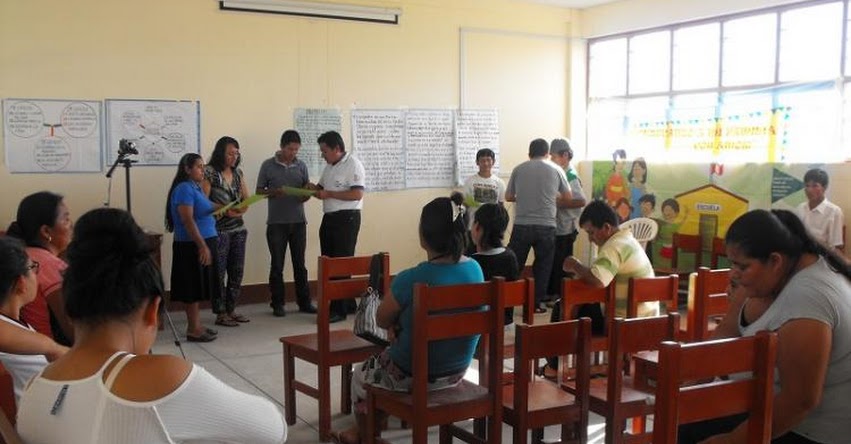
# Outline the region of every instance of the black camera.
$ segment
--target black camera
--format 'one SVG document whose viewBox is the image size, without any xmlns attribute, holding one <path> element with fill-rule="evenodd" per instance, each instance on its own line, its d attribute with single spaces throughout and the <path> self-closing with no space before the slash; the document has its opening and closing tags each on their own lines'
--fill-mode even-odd
<svg viewBox="0 0 851 444">
<path fill-rule="evenodd" d="M 127 139 L 121 139 L 119 142 L 119 147 L 118 152 L 119 156 L 133 155 L 138 154 L 135 143 Z"/>
</svg>

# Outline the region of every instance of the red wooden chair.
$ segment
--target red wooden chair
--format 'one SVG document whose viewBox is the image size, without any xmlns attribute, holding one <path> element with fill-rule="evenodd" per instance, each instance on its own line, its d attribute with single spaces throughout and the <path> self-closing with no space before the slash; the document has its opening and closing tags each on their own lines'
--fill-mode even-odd
<svg viewBox="0 0 851 444">
<path fill-rule="evenodd" d="M 723 238 L 719 238 L 715 237 L 717 238 L 713 238 L 712 248 L 710 254 L 710 269 L 718 269 L 719 259 L 721 257 L 727 257 L 725 240 Z"/>
<path fill-rule="evenodd" d="M 672 241 L 672 256 L 670 262 L 670 268 L 660 267 L 653 267 L 658 275 L 663 275 L 676 274 L 682 276 L 686 276 L 698 267 L 703 265 L 703 251 L 702 240 L 699 235 L 690 235 L 679 233 L 674 233 Z M 684 269 L 679 263 L 681 253 L 693 254 L 695 258 L 695 264 L 694 268 Z"/>
<path fill-rule="evenodd" d="M 413 389 L 411 393 L 395 392 L 367 385 L 367 421 L 364 440 L 365 444 L 374 444 L 377 434 L 376 411 L 381 411 L 404 420 L 411 425 L 414 444 L 426 444 L 428 426 L 440 425 L 440 443 L 447 443 L 458 437 L 468 442 L 476 442 L 500 444 L 502 431 L 502 367 L 504 306 L 496 288 L 501 278 L 495 278 L 493 282 L 431 287 L 419 283 L 414 288 L 412 356 Z M 461 337 L 478 335 L 487 340 L 490 357 L 487 381 L 480 378 L 479 385 L 463 379 L 457 386 L 432 392 L 427 391 L 428 381 L 429 342 Z M 486 438 L 452 426 L 452 423 L 472 418 L 488 418 L 488 431 Z"/>
<path fill-rule="evenodd" d="M 694 291 L 689 293 L 688 303 L 686 339 L 693 342 L 700 342 L 709 339 L 712 330 L 711 326 L 715 318 L 725 315 L 729 307 L 727 289 L 730 279 L 730 269 L 711 270 L 705 267 L 700 267 L 696 273 Z"/>
<path fill-rule="evenodd" d="M 615 316 L 615 283 L 604 288 L 596 288 L 576 279 L 564 279 L 562 286 L 562 302 L 561 319 L 557 320 L 573 319 L 577 317 L 577 311 L 580 305 L 597 303 L 602 305 L 606 321 L 603 334 L 592 334 L 591 345 L 591 352 L 596 354 L 597 364 L 592 366 L 591 374 L 605 372 L 605 365 L 597 352 L 605 352 L 608 348 L 609 323 Z M 562 365 L 562 379 L 573 379 L 575 375 L 575 365 Z"/>
<path fill-rule="evenodd" d="M 534 324 L 535 295 L 534 278 L 526 278 L 513 281 L 498 280 L 497 289 L 498 293 L 503 300 L 505 308 L 514 307 L 522 307 L 522 313 L 523 323 L 530 325 Z M 476 353 L 476 357 L 481 363 L 481 368 L 480 373 L 485 379 L 487 376 L 486 371 L 488 367 L 487 343 L 484 341 L 480 341 Z M 515 342 L 507 343 L 504 340 L 503 353 L 503 359 L 512 359 L 515 355 Z"/>
<path fill-rule="evenodd" d="M 666 342 L 661 345 L 659 353 L 658 383 L 655 405 L 653 444 L 673 444 L 677 442 L 678 425 L 693 422 L 732 415 L 745 412 L 749 413 L 748 426 L 748 444 L 768 444 L 771 439 L 771 422 L 773 403 L 773 383 L 777 341 L 776 334 L 764 331 L 752 337 L 685 344 Z M 750 376 L 743 379 L 739 377 L 718 381 L 715 377 L 750 371 Z M 711 380 L 704 383 L 692 384 L 692 381 Z"/>
<path fill-rule="evenodd" d="M 585 443 L 587 439 L 591 324 L 590 319 L 584 318 L 580 320 L 560 322 L 532 326 L 528 325 L 516 325 L 517 353 L 514 358 L 516 375 L 513 384 L 505 386 L 503 394 L 503 420 L 513 427 L 513 444 L 527 444 L 527 430 L 533 430 L 533 442 L 540 442 L 543 437 L 543 428 L 549 425 L 561 424 L 561 443 Z M 532 364 L 539 359 L 555 355 L 572 355 L 576 357 L 577 371 L 575 395 L 560 389 L 558 385 L 545 379 L 537 379 L 531 372 Z"/>
<path fill-rule="evenodd" d="M 666 276 L 659 276 L 647 278 L 630 278 L 628 285 L 627 308 L 627 318 L 634 318 L 638 317 L 638 310 L 639 304 L 650 302 L 660 302 L 660 314 L 677 311 L 677 299 L 678 295 L 679 279 L 677 275 L 673 274 Z"/>
<path fill-rule="evenodd" d="M 318 266 L 317 332 L 279 338 L 283 346 L 285 420 L 290 426 L 296 423 L 296 390 L 319 400 L 319 437 L 322 442 L 330 440 L 331 422 L 331 397 L 330 368 L 336 366 L 342 366 L 341 399 L 341 411 L 346 414 L 351 413 L 351 393 L 350 389 L 352 366 L 381 351 L 382 347 L 355 336 L 350 329 L 329 329 L 330 301 L 354 298 L 361 295 L 367 288 L 371 256 L 330 258 L 321 255 Z M 295 358 L 316 364 L 318 373 L 318 388 L 295 379 Z M 388 294 L 390 281 L 388 272 L 383 275 L 382 294 Z M 385 270 L 389 270 L 389 256 L 385 253 L 383 259 Z"/>
</svg>

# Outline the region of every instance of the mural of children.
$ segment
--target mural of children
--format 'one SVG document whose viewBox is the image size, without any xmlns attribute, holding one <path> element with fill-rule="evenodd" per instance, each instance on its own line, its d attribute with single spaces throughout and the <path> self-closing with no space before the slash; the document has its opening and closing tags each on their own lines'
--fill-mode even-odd
<svg viewBox="0 0 851 444">
<path fill-rule="evenodd" d="M 640 217 L 652 218 L 653 214 L 655 210 L 656 202 L 656 198 L 654 194 L 645 194 L 639 198 L 638 203 L 639 208 L 640 212 Z"/>
<path fill-rule="evenodd" d="M 623 169 L 626 157 L 626 152 L 622 149 L 617 149 L 612 154 L 613 161 L 612 168 L 612 172 L 608 179 L 605 188 L 605 199 L 610 206 L 614 207 L 620 198 L 628 198 L 629 195 L 623 175 Z"/>
<path fill-rule="evenodd" d="M 630 219 L 633 209 L 629 202 L 626 198 L 622 197 L 617 200 L 617 201 L 613 207 L 618 217 L 620 224 Z"/>
<path fill-rule="evenodd" d="M 663 220 L 657 220 L 659 223 L 659 229 L 657 239 L 661 246 L 660 257 L 670 260 L 673 255 L 673 235 L 678 231 L 688 212 L 687 209 L 681 213 L 679 204 L 676 199 L 670 198 L 663 201 L 661 208 Z"/>
<path fill-rule="evenodd" d="M 632 210 L 631 218 L 641 217 L 640 198 L 650 192 L 647 185 L 647 165 L 644 159 L 640 157 L 633 161 L 629 173 L 627 177 L 630 185 L 630 203 Z"/>
</svg>

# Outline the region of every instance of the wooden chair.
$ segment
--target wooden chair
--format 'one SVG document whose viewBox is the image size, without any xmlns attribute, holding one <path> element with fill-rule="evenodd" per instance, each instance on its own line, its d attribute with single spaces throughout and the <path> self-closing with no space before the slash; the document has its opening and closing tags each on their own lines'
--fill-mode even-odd
<svg viewBox="0 0 851 444">
<path fill-rule="evenodd" d="M 395 392 L 367 385 L 367 419 L 364 440 L 365 444 L 374 444 L 377 434 L 376 411 L 381 411 L 405 420 L 411 425 L 414 444 L 426 444 L 428 426 L 440 425 L 440 443 L 447 443 L 458 437 L 468 442 L 484 442 L 500 444 L 502 431 L 502 368 L 504 304 L 497 291 L 498 283 L 503 278 L 495 278 L 492 282 L 432 287 L 422 284 L 415 285 L 413 308 L 412 370 L 413 382 L 411 393 Z M 487 380 L 476 384 L 463 379 L 457 386 L 432 392 L 428 391 L 428 364 L 430 357 L 429 342 L 480 334 L 488 343 L 490 358 Z M 488 417 L 488 431 L 486 438 L 452 426 L 452 422 Z"/>
<path fill-rule="evenodd" d="M 712 248 L 710 254 L 710 265 L 711 269 L 718 269 L 719 259 L 721 257 L 727 257 L 725 240 L 723 238 L 719 238 L 715 237 L 717 238 L 713 238 Z"/>
<path fill-rule="evenodd" d="M 677 311 L 677 303 L 679 283 L 679 279 L 677 275 L 673 274 L 666 276 L 659 276 L 647 278 L 630 278 L 628 285 L 627 308 L 627 318 L 634 318 L 638 317 L 638 308 L 640 304 L 650 302 L 660 302 L 660 314 Z"/>
<path fill-rule="evenodd" d="M 673 444 L 677 442 L 678 425 L 741 413 L 748 412 L 748 444 L 768 444 L 771 439 L 771 422 L 773 403 L 773 390 L 774 370 L 777 342 L 776 334 L 762 330 L 754 337 L 721 340 L 688 344 L 665 342 L 660 346 L 657 394 L 655 400 L 653 444 Z M 719 380 L 714 378 L 740 372 L 751 372 L 750 377 Z M 707 379 L 712 381 L 693 385 L 683 385 Z"/>
<path fill-rule="evenodd" d="M 331 397 L 330 368 L 341 365 L 341 411 L 346 414 L 351 413 L 351 393 L 350 389 L 352 364 L 361 362 L 381 351 L 382 347 L 355 336 L 350 329 L 330 330 L 330 301 L 354 298 L 361 295 L 367 288 L 371 256 L 330 258 L 321 255 L 318 265 L 317 332 L 280 338 L 283 348 L 284 384 L 284 406 L 286 423 L 293 425 L 296 421 L 296 390 L 319 400 L 319 437 L 322 442 L 330 440 L 331 422 Z M 295 379 L 295 358 L 316 364 L 318 373 L 317 388 Z M 382 284 L 382 294 L 389 294 L 389 273 L 385 273 Z M 385 253 L 383 259 L 385 270 L 389 270 L 389 256 Z"/>
<path fill-rule="evenodd" d="M 523 323 L 530 325 L 534 324 L 535 295 L 534 278 L 525 278 L 513 281 L 499 280 L 497 284 L 497 290 L 504 303 L 504 308 L 515 307 L 522 307 L 522 313 Z M 480 373 L 484 379 L 487 377 L 486 371 L 488 367 L 487 342 L 480 340 L 477 349 L 475 358 L 481 363 Z M 509 344 L 504 341 L 503 352 L 503 359 L 512 359 L 515 355 L 515 341 Z"/>
<path fill-rule="evenodd" d="M 729 301 L 726 293 L 730 278 L 730 269 L 711 270 L 705 267 L 700 267 L 695 275 L 694 290 L 689 292 L 688 303 L 686 340 L 693 342 L 699 342 L 707 340 L 711 333 L 711 319 L 725 315 L 729 307 Z"/>
<path fill-rule="evenodd" d="M 690 235 L 678 233 L 674 233 L 672 241 L 672 250 L 671 264 L 670 268 L 658 267 L 653 267 L 658 275 L 663 275 L 676 274 L 684 277 L 697 268 L 703 265 L 703 253 L 702 240 L 699 235 Z M 695 258 L 695 265 L 693 269 L 685 269 L 680 266 L 679 261 L 679 257 L 680 253 L 684 253 L 693 254 Z"/>
<path fill-rule="evenodd" d="M 517 353 L 514 358 L 516 373 L 513 385 L 506 385 L 503 394 L 503 420 L 513 427 L 513 444 L 527 444 L 527 430 L 533 429 L 533 442 L 540 442 L 543 437 L 543 427 L 550 425 L 561 424 L 561 443 L 586 443 L 587 439 L 591 324 L 590 318 L 578 320 L 536 325 L 516 325 Z M 535 378 L 531 371 L 532 363 L 541 358 L 554 355 L 572 355 L 576 357 L 577 367 L 576 390 L 574 395 L 560 389 L 558 385 L 547 380 Z"/>
<path fill-rule="evenodd" d="M 561 319 L 556 320 L 574 319 L 577 315 L 577 311 L 580 305 L 598 303 L 602 305 L 606 321 L 603 334 L 592 334 L 591 345 L 591 352 L 595 354 L 596 363 L 591 369 L 592 374 L 605 372 L 605 364 L 597 352 L 605 352 L 608 348 L 609 323 L 615 316 L 615 283 L 604 288 L 593 287 L 577 279 L 563 279 L 562 290 L 562 302 Z M 562 379 L 571 379 L 575 377 L 576 366 L 562 365 Z"/>
<path fill-rule="evenodd" d="M 606 378 L 591 379 L 589 409 L 606 418 L 605 444 L 626 443 L 650 443 L 651 434 L 644 432 L 644 418 L 654 413 L 652 403 L 646 402 L 654 396 L 654 389 L 633 377 L 636 372 L 627 371 L 633 362 L 634 356 L 641 352 L 657 350 L 664 340 L 677 340 L 679 336 L 679 315 L 675 311 L 665 316 L 628 319 L 617 319 L 612 321 L 609 351 L 610 359 Z M 567 390 L 575 394 L 577 389 L 575 382 L 562 385 Z M 626 420 L 633 418 L 632 434 L 626 434 Z"/>
</svg>

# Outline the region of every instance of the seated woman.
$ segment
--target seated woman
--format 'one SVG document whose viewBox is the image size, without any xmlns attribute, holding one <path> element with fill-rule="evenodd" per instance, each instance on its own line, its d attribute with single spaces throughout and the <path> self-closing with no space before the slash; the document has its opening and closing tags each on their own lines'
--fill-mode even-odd
<svg viewBox="0 0 851 444">
<path fill-rule="evenodd" d="M 37 291 L 37 276 L 40 264 L 30 259 L 20 241 L 9 237 L 0 237 L 0 322 L 0 361 L 13 378 L 16 403 L 20 397 L 27 382 L 48 364 L 66 352 L 68 348 L 58 344 L 50 338 L 36 331 L 28 324 L 20 319 L 20 308 L 35 299 Z"/>
<path fill-rule="evenodd" d="M 74 323 L 76 339 L 72 348 L 37 376 L 23 394 L 18 411 L 18 430 L 24 441 L 30 443 L 148 443 L 211 442 L 282 443 L 286 438 L 287 429 L 277 408 L 268 400 L 238 391 L 221 382 L 202 368 L 174 356 L 148 354 L 157 334 L 158 312 L 164 291 L 162 277 L 151 255 L 152 247 L 129 213 L 119 209 L 102 208 L 90 211 L 79 219 L 67 256 L 69 265 L 65 275 L 64 292 L 67 311 Z"/>
<path fill-rule="evenodd" d="M 502 204 L 483 204 L 475 213 L 470 235 L 475 245 L 475 252 L 471 257 L 481 265 L 485 281 L 497 276 L 503 277 L 508 281 L 518 280 L 520 275 L 517 258 L 513 251 L 504 247 L 503 242 L 504 234 L 509 221 L 509 214 Z M 513 323 L 514 307 L 505 308 L 505 325 Z"/>
<path fill-rule="evenodd" d="M 783 210 L 754 210 L 738 218 L 729 228 L 726 235 L 726 249 L 731 265 L 731 283 L 738 287 L 729 311 L 715 332 L 715 338 L 751 336 L 764 329 L 778 333 L 778 343 L 772 425 L 773 443 L 808 443 L 831 444 L 848 442 L 851 431 L 851 377 L 851 268 L 835 251 L 827 249 L 810 237 L 802 223 L 793 213 Z M 746 414 L 681 426 L 679 443 L 746 443 Z"/>
<path fill-rule="evenodd" d="M 65 251 L 71 239 L 72 225 L 69 211 L 62 195 L 43 191 L 26 196 L 20 203 L 17 210 L 16 221 L 9 226 L 7 234 L 20 239 L 26 244 L 26 250 L 29 257 L 40 264 L 38 276 L 38 286 L 36 298 L 21 309 L 21 317 L 37 331 L 52 338 L 63 345 L 70 345 L 73 341 L 73 329 L 69 320 L 65 313 L 62 295 L 62 274 L 67 265 L 60 257 Z"/>
<path fill-rule="evenodd" d="M 412 358 L 411 354 L 413 311 L 413 292 L 415 283 L 425 283 L 429 285 L 448 285 L 483 282 L 482 271 L 478 263 L 463 255 L 466 241 L 466 229 L 460 204 L 442 196 L 433 200 L 423 208 L 419 225 L 419 241 L 427 256 L 427 261 L 399 273 L 392 282 L 390 293 L 385 296 L 377 311 L 377 323 L 395 334 L 390 346 L 355 369 L 351 386 L 357 424 L 350 429 L 331 435 L 337 442 L 355 444 L 361 441 L 360 430 L 364 429 L 366 388 L 367 383 L 391 390 L 405 392 L 410 391 L 413 380 L 411 376 Z M 429 344 L 430 391 L 453 386 L 461 381 L 469 366 L 478 340 L 477 335 L 467 338 L 458 338 Z"/>
</svg>

